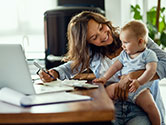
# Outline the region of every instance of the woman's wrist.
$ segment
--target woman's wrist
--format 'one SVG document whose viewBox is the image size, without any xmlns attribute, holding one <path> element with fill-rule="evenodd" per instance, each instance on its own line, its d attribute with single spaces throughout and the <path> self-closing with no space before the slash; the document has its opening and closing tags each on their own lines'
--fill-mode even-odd
<svg viewBox="0 0 166 125">
<path fill-rule="evenodd" d="M 56 78 L 60 78 L 59 72 L 57 70 L 53 69 L 53 71 L 55 72 L 54 76 L 55 74 Z"/>
</svg>

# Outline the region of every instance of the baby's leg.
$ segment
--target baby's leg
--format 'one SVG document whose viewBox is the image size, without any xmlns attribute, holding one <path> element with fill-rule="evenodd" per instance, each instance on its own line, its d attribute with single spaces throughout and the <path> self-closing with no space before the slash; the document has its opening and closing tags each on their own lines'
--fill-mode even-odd
<svg viewBox="0 0 166 125">
<path fill-rule="evenodd" d="M 160 125 L 161 121 L 160 116 L 160 114 L 157 107 L 151 94 L 148 88 L 147 90 L 146 90 L 141 93 L 140 94 L 136 99 L 136 104 L 139 106 L 147 113 L 150 120 L 152 124 L 153 125 Z"/>
<path fill-rule="evenodd" d="M 106 91 L 110 98 L 113 99 L 114 99 L 114 94 L 115 88 L 116 84 L 115 86 L 116 83 L 114 83 L 106 87 Z"/>
</svg>

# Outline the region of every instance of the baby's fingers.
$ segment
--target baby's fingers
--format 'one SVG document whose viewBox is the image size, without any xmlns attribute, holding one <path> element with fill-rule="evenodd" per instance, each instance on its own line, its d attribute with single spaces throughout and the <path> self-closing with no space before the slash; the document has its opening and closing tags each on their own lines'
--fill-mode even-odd
<svg viewBox="0 0 166 125">
<path fill-rule="evenodd" d="M 137 91 L 136 90 L 134 86 L 131 86 L 129 90 L 130 93 Z"/>
</svg>

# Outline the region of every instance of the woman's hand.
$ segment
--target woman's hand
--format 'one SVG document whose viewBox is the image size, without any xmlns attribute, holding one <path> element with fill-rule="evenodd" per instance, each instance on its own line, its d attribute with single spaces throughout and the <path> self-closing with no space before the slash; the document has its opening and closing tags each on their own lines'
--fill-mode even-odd
<svg viewBox="0 0 166 125">
<path fill-rule="evenodd" d="M 124 75 L 120 77 L 119 86 L 121 89 L 125 90 L 130 86 L 128 85 L 132 82 L 131 81 L 128 75 Z"/>
<path fill-rule="evenodd" d="M 39 75 L 40 79 L 44 82 L 50 82 L 56 79 L 57 78 L 58 78 L 59 74 L 58 76 L 58 72 L 53 69 L 49 69 L 51 70 L 48 70 L 49 75 L 50 74 L 49 76 L 48 74 L 41 70 L 39 73 Z M 50 76 L 51 74 L 55 79 L 54 79 Z"/>
<path fill-rule="evenodd" d="M 104 77 L 100 77 L 102 78 L 97 78 L 92 81 L 94 83 L 100 83 L 105 84 L 107 81 L 108 80 Z"/>
<path fill-rule="evenodd" d="M 129 85 L 131 82 L 128 76 L 126 75 L 124 76 L 122 76 L 120 81 L 118 82 L 120 83 L 116 83 L 116 85 L 114 93 L 114 99 L 127 100 L 128 96 L 129 89 Z"/>
</svg>

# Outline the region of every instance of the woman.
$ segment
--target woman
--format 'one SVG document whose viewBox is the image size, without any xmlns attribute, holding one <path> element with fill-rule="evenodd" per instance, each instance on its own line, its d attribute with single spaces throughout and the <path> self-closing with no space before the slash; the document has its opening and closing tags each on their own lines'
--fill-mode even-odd
<svg viewBox="0 0 166 125">
<path fill-rule="evenodd" d="M 103 16 L 93 12 L 85 11 L 77 15 L 72 18 L 68 26 L 68 52 L 64 60 L 68 62 L 53 69 L 48 72 L 56 78 L 62 79 L 69 79 L 73 77 L 78 73 L 82 73 L 85 69 L 90 68 L 93 72 L 97 78 L 102 76 L 118 57 L 118 56 L 122 50 L 121 43 L 119 36 L 118 28 L 114 27 L 110 21 L 109 21 Z M 139 107 L 132 103 L 131 103 L 129 99 L 126 101 L 121 101 L 120 99 L 115 101 L 116 113 L 116 119 L 115 124 L 125 124 L 129 125 L 132 124 L 136 125 L 145 124 L 150 124 L 149 120 L 145 113 Z M 161 50 L 151 39 L 149 39 L 147 47 L 155 51 L 157 56 L 159 60 L 158 65 L 157 75 L 161 78 L 166 77 L 166 67 L 164 67 L 166 60 L 166 53 Z M 162 118 L 164 118 L 164 109 L 163 104 L 161 100 L 160 93 L 158 87 L 158 81 L 154 81 L 156 82 L 152 84 L 151 92 L 159 108 Z M 43 82 L 48 82 L 53 80 L 49 75 L 44 73 L 45 72 L 40 72 L 40 77 Z M 117 73 L 108 81 L 114 83 L 119 81 L 118 77 L 119 73 Z M 106 90 L 109 91 L 109 84 Z M 121 88 L 118 85 L 117 83 L 117 88 Z M 117 95 L 121 97 L 118 93 Z M 124 94 L 123 92 L 120 94 Z"/>
</svg>

